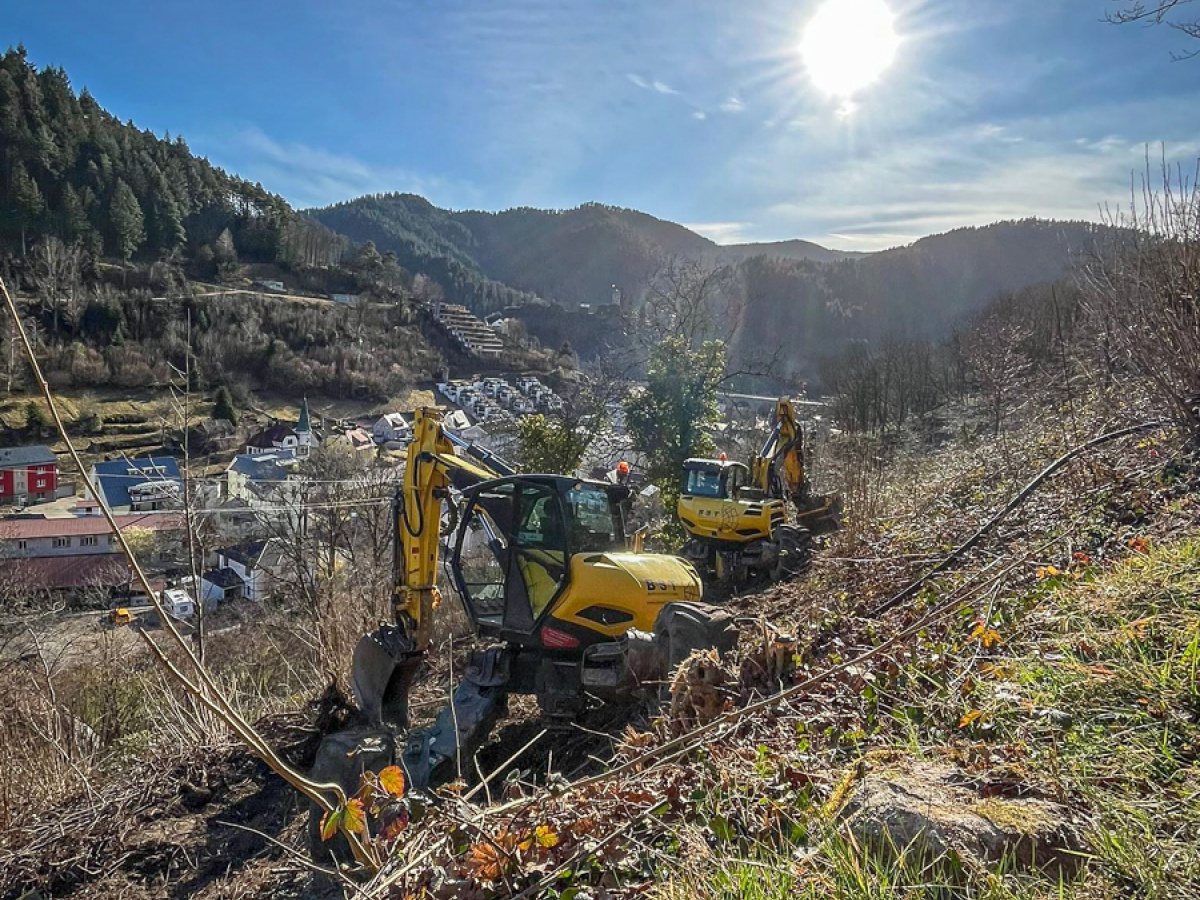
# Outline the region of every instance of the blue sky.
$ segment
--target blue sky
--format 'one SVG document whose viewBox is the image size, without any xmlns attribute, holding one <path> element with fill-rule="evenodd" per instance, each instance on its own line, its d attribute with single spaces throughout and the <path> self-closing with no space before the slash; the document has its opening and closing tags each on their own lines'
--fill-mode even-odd
<svg viewBox="0 0 1200 900">
<path fill-rule="evenodd" d="M 0 5 L 0 44 L 24 43 L 34 63 L 60 65 L 113 113 L 161 133 L 183 134 L 195 152 L 306 207 L 379 191 L 413 191 L 451 208 L 570 207 L 589 200 L 632 207 L 690 226 L 720 242 L 804 238 L 843 249 L 879 249 L 956 227 L 1026 216 L 1097 219 L 1100 206 L 1127 204 L 1131 176 L 1162 155 L 1191 169 L 1200 153 L 1200 59 L 1172 62 L 1171 53 L 1189 47 L 1178 31 L 1104 25 L 1109 0 L 888 0 L 901 41 L 893 66 L 854 99 L 854 113 L 814 89 L 797 49 L 820 0 L 603 0 L 342 0 L 214 0 L 202 5 L 144 0 L 4 0 Z"/>
</svg>

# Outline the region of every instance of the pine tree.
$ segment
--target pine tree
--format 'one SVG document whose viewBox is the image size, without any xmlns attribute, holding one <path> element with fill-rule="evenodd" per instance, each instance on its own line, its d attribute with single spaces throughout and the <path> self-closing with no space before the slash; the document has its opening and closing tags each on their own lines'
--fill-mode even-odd
<svg viewBox="0 0 1200 900">
<path fill-rule="evenodd" d="M 85 208 L 78 194 L 68 182 L 63 188 L 58 214 L 61 234 L 64 240 L 70 241 L 87 233 L 90 229 L 90 225 Z"/>
<path fill-rule="evenodd" d="M 35 231 L 40 223 L 45 212 L 45 203 L 37 183 L 28 173 L 24 166 L 19 161 L 13 168 L 12 178 L 13 194 L 17 218 L 21 232 L 22 250 L 23 255 L 27 254 L 26 237 L 28 231 Z"/>
<path fill-rule="evenodd" d="M 27 433 L 35 437 L 39 437 L 49 428 L 51 423 L 48 414 L 39 401 L 29 400 L 25 408 L 26 420 L 25 425 Z"/>
<path fill-rule="evenodd" d="M 141 208 L 134 193 L 125 181 L 118 178 L 110 204 L 109 217 L 118 253 L 126 263 L 145 241 L 144 218 Z"/>
<path fill-rule="evenodd" d="M 238 422 L 238 414 L 233 404 L 231 396 L 228 390 L 225 386 L 220 386 L 216 392 L 214 399 L 214 406 L 212 414 L 214 419 L 223 419 L 228 421 L 235 426 Z"/>
<path fill-rule="evenodd" d="M 183 245 L 186 241 L 186 235 L 178 205 L 167 190 L 164 182 L 161 192 L 155 194 L 153 202 L 153 235 L 152 242 L 157 249 L 171 251 Z"/>
</svg>

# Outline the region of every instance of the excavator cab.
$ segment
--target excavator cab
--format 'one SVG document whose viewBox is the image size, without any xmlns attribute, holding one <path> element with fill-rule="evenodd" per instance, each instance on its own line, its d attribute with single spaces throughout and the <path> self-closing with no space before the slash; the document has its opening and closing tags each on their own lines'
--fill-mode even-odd
<svg viewBox="0 0 1200 900">
<path fill-rule="evenodd" d="M 681 493 L 685 496 L 754 501 L 763 500 L 764 491 L 752 482 L 749 467 L 739 462 L 693 458 L 685 461 Z"/>
<path fill-rule="evenodd" d="M 488 481 L 464 492 L 462 515 L 448 564 L 468 615 L 481 635 L 504 640 L 516 645 L 554 650 L 579 648 L 611 639 L 632 625 L 649 631 L 659 610 L 666 602 L 700 600 L 700 583 L 691 567 L 674 557 L 627 553 L 623 511 L 629 490 L 626 486 L 553 475 L 526 475 Z"/>
<path fill-rule="evenodd" d="M 568 586 L 571 556 L 577 552 L 619 550 L 623 545 L 619 510 L 606 485 L 557 476 L 516 476 L 482 483 L 464 495 L 464 510 L 450 561 L 451 570 L 469 616 L 484 635 L 528 643 L 536 624 Z"/>
</svg>

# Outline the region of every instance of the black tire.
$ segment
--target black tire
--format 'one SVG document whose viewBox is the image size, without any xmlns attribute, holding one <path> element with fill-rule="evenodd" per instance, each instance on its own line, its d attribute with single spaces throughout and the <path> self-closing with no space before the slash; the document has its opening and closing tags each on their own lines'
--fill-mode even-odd
<svg viewBox="0 0 1200 900">
<path fill-rule="evenodd" d="M 812 550 L 812 536 L 808 529 L 793 525 L 783 525 L 777 529 L 774 538 L 779 547 L 779 553 L 771 572 L 773 580 L 778 581 L 790 579 L 806 571 L 811 562 Z"/>
</svg>

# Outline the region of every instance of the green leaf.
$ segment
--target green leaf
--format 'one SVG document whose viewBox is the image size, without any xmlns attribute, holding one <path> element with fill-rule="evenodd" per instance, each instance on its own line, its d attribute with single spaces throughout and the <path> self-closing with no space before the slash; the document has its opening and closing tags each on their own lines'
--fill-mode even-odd
<svg viewBox="0 0 1200 900">
<path fill-rule="evenodd" d="M 320 825 L 320 835 L 323 842 L 330 840 L 336 833 L 341 824 L 345 814 L 345 807 L 339 807 L 339 808 L 325 814 L 322 818 Z"/>
</svg>

